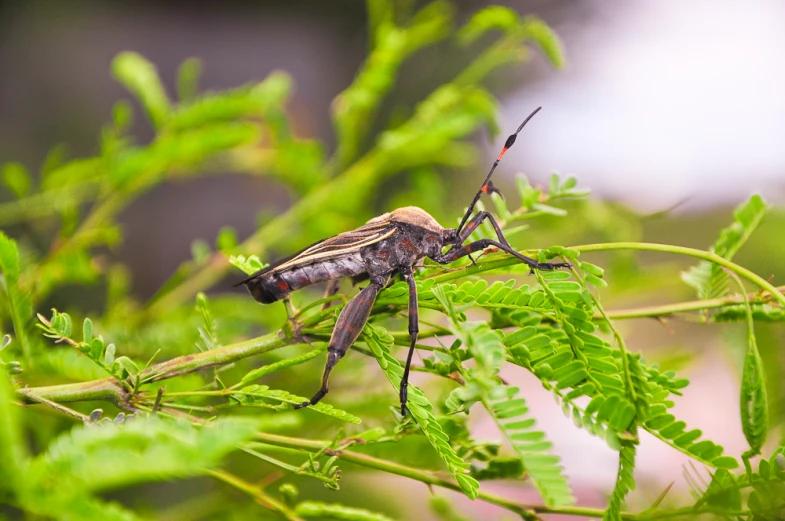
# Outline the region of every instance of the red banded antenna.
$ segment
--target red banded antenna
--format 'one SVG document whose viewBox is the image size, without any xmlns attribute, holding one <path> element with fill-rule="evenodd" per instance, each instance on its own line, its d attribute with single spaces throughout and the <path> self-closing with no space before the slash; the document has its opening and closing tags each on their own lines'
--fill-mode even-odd
<svg viewBox="0 0 785 521">
<path fill-rule="evenodd" d="M 514 144 L 518 134 L 535 114 L 540 111 L 542 107 L 537 107 L 521 124 L 515 132 L 508 137 L 503 148 L 497 158 L 494 162 L 480 189 L 476 194 L 461 222 L 457 229 L 457 233 L 459 234 L 471 215 L 476 204 L 483 193 L 490 193 L 495 192 L 501 194 L 493 185 L 490 180 L 496 168 L 504 155 Z"/>
</svg>

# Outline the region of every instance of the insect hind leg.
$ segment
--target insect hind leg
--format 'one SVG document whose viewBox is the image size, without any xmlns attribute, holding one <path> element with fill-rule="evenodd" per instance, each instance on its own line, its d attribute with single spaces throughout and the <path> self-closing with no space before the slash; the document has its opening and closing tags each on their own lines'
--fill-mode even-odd
<svg viewBox="0 0 785 521">
<path fill-rule="evenodd" d="M 332 370 L 339 360 L 343 357 L 343 353 L 332 346 L 328 348 L 328 356 L 327 361 L 322 379 L 322 385 L 319 391 L 308 401 L 303 402 L 294 406 L 295 409 L 299 409 L 310 405 L 314 405 L 320 401 L 329 391 L 329 375 Z"/>
<path fill-rule="evenodd" d="M 378 294 L 387 282 L 387 277 L 377 279 L 372 279 L 371 283 L 350 300 L 340 313 L 331 337 L 328 349 L 328 355 L 320 390 L 308 401 L 295 405 L 297 409 L 318 403 L 328 392 L 329 377 L 330 373 L 339 360 L 343 357 L 359 336 L 364 326 L 367 321 L 376 298 Z"/>
</svg>

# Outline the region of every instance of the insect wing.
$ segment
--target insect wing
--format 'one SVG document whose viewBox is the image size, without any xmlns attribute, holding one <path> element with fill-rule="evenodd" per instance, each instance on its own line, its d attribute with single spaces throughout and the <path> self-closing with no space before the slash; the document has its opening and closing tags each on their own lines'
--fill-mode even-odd
<svg viewBox="0 0 785 521">
<path fill-rule="evenodd" d="M 237 285 L 242 284 L 262 275 L 289 270 L 342 256 L 359 251 L 363 247 L 371 245 L 390 237 L 396 232 L 396 226 L 388 219 L 376 218 L 361 227 L 318 242 L 293 255 L 282 259 L 270 265 Z"/>
</svg>

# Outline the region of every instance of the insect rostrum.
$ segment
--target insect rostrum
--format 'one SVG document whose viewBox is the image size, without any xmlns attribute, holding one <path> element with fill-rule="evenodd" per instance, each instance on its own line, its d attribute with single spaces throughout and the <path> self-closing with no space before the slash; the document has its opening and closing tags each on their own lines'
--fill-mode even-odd
<svg viewBox="0 0 785 521">
<path fill-rule="evenodd" d="M 364 226 L 321 241 L 292 256 L 276 262 L 242 282 L 257 301 L 266 304 L 288 297 L 291 292 L 315 283 L 347 277 L 368 276 L 370 283 L 348 302 L 339 315 L 328 346 L 328 356 L 320 390 L 309 401 L 299 404 L 297 408 L 315 404 L 328 392 L 328 380 L 331 370 L 357 339 L 367 321 L 377 295 L 395 273 L 399 273 L 409 286 L 408 326 L 410 345 L 400 389 L 401 413 L 406 414 L 408 376 L 418 333 L 418 305 L 416 287 L 412 271 L 415 264 L 425 257 L 444 264 L 492 246 L 518 258 L 533 269 L 548 270 L 570 266 L 565 263 L 542 263 L 522 255 L 511 248 L 492 214 L 483 210 L 471 217 L 475 206 L 482 194 L 495 191 L 490 178 L 504 154 L 514 143 L 517 135 L 532 116 L 538 112 L 538 107 L 509 137 L 457 229 L 444 229 L 428 212 L 416 207 L 403 207 L 370 220 Z M 463 245 L 470 235 L 486 218 L 496 231 L 497 239 L 483 239 Z"/>
</svg>

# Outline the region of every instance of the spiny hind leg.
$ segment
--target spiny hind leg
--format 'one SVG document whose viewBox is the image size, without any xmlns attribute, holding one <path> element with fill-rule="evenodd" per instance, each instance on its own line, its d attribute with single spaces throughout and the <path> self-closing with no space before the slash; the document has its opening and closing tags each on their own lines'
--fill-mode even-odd
<svg viewBox="0 0 785 521">
<path fill-rule="evenodd" d="M 332 370 L 337 363 L 345 354 L 359 336 L 369 316 L 377 295 L 387 282 L 387 278 L 383 277 L 374 280 L 347 303 L 339 315 L 329 343 L 327 361 L 322 379 L 322 385 L 319 391 L 309 400 L 295 406 L 297 409 L 318 403 L 328 392 L 329 376 Z"/>
</svg>

